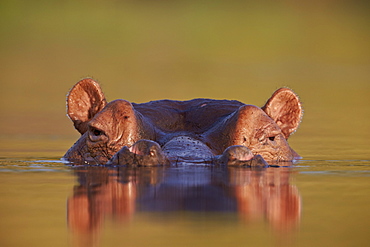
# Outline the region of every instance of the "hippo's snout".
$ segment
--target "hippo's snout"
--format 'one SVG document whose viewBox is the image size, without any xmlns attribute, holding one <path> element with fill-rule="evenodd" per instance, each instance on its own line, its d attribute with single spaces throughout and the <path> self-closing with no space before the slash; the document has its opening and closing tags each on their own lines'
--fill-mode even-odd
<svg viewBox="0 0 370 247">
<path fill-rule="evenodd" d="M 140 140 L 129 148 L 125 146 L 119 151 L 108 161 L 107 165 L 118 165 L 139 166 L 148 166 L 165 165 L 169 163 L 159 144 L 153 141 L 147 140 Z"/>
</svg>

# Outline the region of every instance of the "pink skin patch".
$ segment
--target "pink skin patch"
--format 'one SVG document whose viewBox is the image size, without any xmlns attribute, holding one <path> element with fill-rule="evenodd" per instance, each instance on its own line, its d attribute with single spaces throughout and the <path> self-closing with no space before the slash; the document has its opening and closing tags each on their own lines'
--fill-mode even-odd
<svg viewBox="0 0 370 247">
<path fill-rule="evenodd" d="M 250 160 L 254 158 L 254 155 L 251 153 L 247 154 L 245 154 L 242 158 L 241 156 L 242 160 L 241 158 L 242 161 L 246 161 Z"/>
<path fill-rule="evenodd" d="M 143 155 L 143 154 L 137 147 L 137 145 L 134 145 L 129 148 L 130 152 L 134 153 L 138 155 Z"/>
</svg>

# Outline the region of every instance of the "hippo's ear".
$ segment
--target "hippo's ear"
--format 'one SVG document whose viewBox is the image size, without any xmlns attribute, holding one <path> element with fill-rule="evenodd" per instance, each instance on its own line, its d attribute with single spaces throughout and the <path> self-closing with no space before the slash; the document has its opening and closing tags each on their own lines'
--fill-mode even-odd
<svg viewBox="0 0 370 247">
<path fill-rule="evenodd" d="M 78 82 L 70 91 L 67 97 L 67 114 L 74 124 L 75 128 L 82 134 L 87 131 L 87 123 L 100 111 L 104 108 L 107 103 L 104 95 L 98 83 L 91 79 L 87 78 Z"/>
<path fill-rule="evenodd" d="M 287 88 L 280 88 L 275 92 L 262 108 L 265 112 L 268 115 L 278 124 L 282 131 L 286 139 L 293 133 L 296 131 L 301 121 L 303 114 L 303 110 L 299 99 L 297 95 L 291 90 Z"/>
</svg>

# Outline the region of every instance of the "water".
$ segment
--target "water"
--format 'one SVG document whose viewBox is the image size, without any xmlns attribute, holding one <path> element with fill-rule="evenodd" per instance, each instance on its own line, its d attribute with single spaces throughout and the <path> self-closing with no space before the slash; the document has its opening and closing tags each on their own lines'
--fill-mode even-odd
<svg viewBox="0 0 370 247">
<path fill-rule="evenodd" d="M 3 35 L 0 41 L 0 246 L 147 246 L 368 246 L 370 242 L 370 107 L 369 24 L 368 5 L 363 1 L 321 1 L 296 4 L 292 1 L 235 2 L 173 1 L 106 1 L 3 1 L 0 5 L 0 30 Z M 190 164 L 182 166 L 134 169 L 97 167 L 74 167 L 61 162 L 60 158 L 79 137 L 65 113 L 65 95 L 75 82 L 86 76 L 92 76 L 100 81 L 108 100 L 123 98 L 137 103 L 166 98 L 184 100 L 200 97 L 231 99 L 262 106 L 275 89 L 284 86 L 292 88 L 302 99 L 305 114 L 298 132 L 289 138 L 289 144 L 304 158 L 293 166 L 262 169 L 212 167 L 201 164 Z"/>
<path fill-rule="evenodd" d="M 202 164 L 182 164 L 171 167 L 138 168 L 132 169 L 123 167 L 115 168 L 96 166 L 71 166 L 62 162 L 57 158 L 42 159 L 13 157 L 0 159 L 1 207 L 1 246 L 37 246 L 41 245 L 66 246 L 109 246 L 119 243 L 124 243 L 130 246 L 161 246 L 165 245 L 186 246 L 224 246 L 228 244 L 262 246 L 364 246 L 368 244 L 370 227 L 368 206 L 370 202 L 370 160 L 312 160 L 304 159 L 291 167 L 269 168 L 261 169 L 216 167 Z"/>
</svg>

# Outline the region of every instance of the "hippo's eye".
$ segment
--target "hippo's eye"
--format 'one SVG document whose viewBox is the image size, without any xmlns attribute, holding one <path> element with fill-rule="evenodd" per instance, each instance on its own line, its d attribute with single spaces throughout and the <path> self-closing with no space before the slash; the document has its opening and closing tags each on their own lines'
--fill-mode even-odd
<svg viewBox="0 0 370 247">
<path fill-rule="evenodd" d="M 107 139 L 106 133 L 102 130 L 98 128 L 92 127 L 94 126 L 89 126 L 89 132 L 88 136 L 90 141 L 95 142 L 99 141 L 103 141 Z"/>
<path fill-rule="evenodd" d="M 274 141 L 275 140 L 275 136 L 270 136 L 272 137 L 268 137 L 268 138 L 270 141 Z"/>
<path fill-rule="evenodd" d="M 95 136 L 99 136 L 103 134 L 104 132 L 103 131 L 93 127 L 90 127 L 90 129 L 91 133 Z"/>
</svg>

